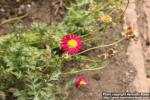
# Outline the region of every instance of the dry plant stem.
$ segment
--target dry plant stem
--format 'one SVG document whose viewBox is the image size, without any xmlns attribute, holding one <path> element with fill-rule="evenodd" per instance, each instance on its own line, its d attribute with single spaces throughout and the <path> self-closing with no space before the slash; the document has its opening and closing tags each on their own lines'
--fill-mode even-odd
<svg viewBox="0 0 150 100">
<path fill-rule="evenodd" d="M 85 42 L 85 43 L 89 41 L 97 40 L 101 38 L 99 37 L 91 37 L 93 38 L 89 38 L 82 41 Z"/>
<path fill-rule="evenodd" d="M 84 60 L 96 63 L 100 63 L 102 61 L 96 60 L 95 60 L 89 58 L 81 58 L 81 60 Z"/>
<path fill-rule="evenodd" d="M 100 48 L 103 48 L 115 45 L 123 41 L 124 40 L 126 39 L 124 38 L 121 39 L 113 43 L 106 45 L 99 45 L 95 47 L 91 48 L 88 49 L 81 52 L 76 55 L 76 56 L 89 51 Z"/>
<path fill-rule="evenodd" d="M 98 68 L 93 68 L 85 69 L 77 71 L 69 72 L 63 73 L 60 75 L 63 75 L 74 74 L 79 73 L 88 71 L 92 71 L 99 70 L 104 68 L 106 67 L 96 67 Z"/>
<path fill-rule="evenodd" d="M 0 26 L 4 24 L 5 24 L 9 23 L 13 21 L 20 20 L 23 18 L 24 18 L 29 14 L 27 14 L 17 17 L 11 18 L 7 20 L 2 21 L 0 24 Z"/>
<path fill-rule="evenodd" d="M 124 15 L 129 5 L 130 1 L 131 0 L 127 0 L 127 3 L 125 8 L 121 15 L 118 17 L 120 18 Z"/>
<path fill-rule="evenodd" d="M 127 4 L 124 11 L 123 10 L 123 15 L 125 13 L 129 5 L 130 2 L 131 1 L 127 0 Z"/>
<path fill-rule="evenodd" d="M 83 38 L 89 35 L 92 35 L 90 34 L 86 34 L 78 37 Z"/>
</svg>

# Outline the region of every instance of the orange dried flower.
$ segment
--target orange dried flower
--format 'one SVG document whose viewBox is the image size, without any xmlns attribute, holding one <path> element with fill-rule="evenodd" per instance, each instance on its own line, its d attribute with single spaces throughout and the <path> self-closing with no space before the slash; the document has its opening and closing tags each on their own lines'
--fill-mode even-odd
<svg viewBox="0 0 150 100">
<path fill-rule="evenodd" d="M 128 26 L 126 34 L 128 35 L 132 35 L 134 32 L 132 27 L 130 26 Z"/>
<path fill-rule="evenodd" d="M 128 38 L 135 38 L 134 30 L 133 27 L 129 26 L 128 26 L 126 30 L 124 35 Z"/>
<path fill-rule="evenodd" d="M 108 58 L 108 54 L 106 53 L 104 53 L 100 55 L 99 56 L 101 60 L 106 60 Z"/>
<path fill-rule="evenodd" d="M 118 51 L 114 50 L 114 48 L 109 48 L 107 51 L 108 54 L 111 55 L 112 55 L 114 54 Z"/>
</svg>

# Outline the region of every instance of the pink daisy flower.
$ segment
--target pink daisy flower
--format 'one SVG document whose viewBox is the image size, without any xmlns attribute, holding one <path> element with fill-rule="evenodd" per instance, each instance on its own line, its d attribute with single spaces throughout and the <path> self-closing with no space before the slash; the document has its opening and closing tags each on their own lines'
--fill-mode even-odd
<svg viewBox="0 0 150 100">
<path fill-rule="evenodd" d="M 74 55 L 74 54 L 79 52 L 82 47 L 82 40 L 77 36 L 73 34 L 70 34 L 61 39 L 61 46 L 63 50 L 68 52 L 68 54 Z"/>
<path fill-rule="evenodd" d="M 87 80 L 84 76 L 79 76 L 78 78 L 77 76 L 76 83 L 77 88 L 80 88 L 80 86 L 85 85 L 87 85 L 88 81 Z"/>
</svg>

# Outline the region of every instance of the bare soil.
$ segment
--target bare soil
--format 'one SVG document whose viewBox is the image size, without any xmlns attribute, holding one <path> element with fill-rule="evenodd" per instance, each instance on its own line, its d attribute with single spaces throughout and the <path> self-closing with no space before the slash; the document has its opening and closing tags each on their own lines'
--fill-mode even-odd
<svg viewBox="0 0 150 100">
<path fill-rule="evenodd" d="M 78 89 L 74 87 L 73 86 L 73 90 L 71 90 L 70 99 L 68 100 L 102 100 L 102 93 L 105 92 L 134 92 L 136 91 L 132 82 L 133 82 L 134 79 L 136 74 L 136 70 L 132 67 L 130 67 L 130 63 L 128 61 L 128 57 L 125 55 L 123 54 L 126 52 L 123 52 L 117 55 L 112 59 L 111 59 L 109 63 L 105 65 L 106 69 L 105 67 L 104 69 L 92 72 L 87 72 L 81 75 L 83 75 L 87 77 L 89 81 L 88 89 Z"/>
<path fill-rule="evenodd" d="M 49 25 L 55 24 L 61 21 L 65 15 L 67 10 L 66 9 L 66 8 L 70 3 L 73 0 L 69 1 L 71 0 L 34 0 L 30 1 L 30 0 L 27 2 L 23 2 L 22 0 L 18 3 L 15 2 L 15 0 L 10 0 L 6 1 L 0 1 L 0 21 L 1 23 L 8 19 L 11 19 L 22 16 L 27 15 L 27 16 L 21 19 L 18 19 L 13 21 L 9 21 L 8 23 L 1 25 L 0 26 L 0 35 L 6 34 L 10 33 L 13 29 L 14 25 L 14 23 L 20 23 L 22 26 L 22 30 L 24 31 L 28 29 L 33 22 L 37 22 L 46 23 Z"/>
</svg>

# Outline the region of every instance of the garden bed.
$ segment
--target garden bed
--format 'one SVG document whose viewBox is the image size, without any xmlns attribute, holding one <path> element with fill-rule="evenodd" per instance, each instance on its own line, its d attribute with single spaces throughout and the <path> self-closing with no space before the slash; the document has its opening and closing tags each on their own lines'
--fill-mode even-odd
<svg viewBox="0 0 150 100">
<path fill-rule="evenodd" d="M 22 100 L 32 99 L 47 100 L 61 100 L 65 99 L 74 100 L 96 100 L 101 97 L 102 92 L 134 92 L 135 88 L 132 84 L 136 74 L 136 70 L 132 67 L 127 58 L 126 51 L 128 43 L 128 39 L 125 39 L 122 35 L 123 30 L 122 15 L 124 13 L 121 4 L 122 4 L 121 0 L 117 1 L 113 0 L 108 2 L 107 0 L 98 1 L 86 0 L 84 2 L 77 0 L 72 3 L 61 0 L 56 1 L 56 0 L 51 1 L 51 2 L 47 0 L 43 1 L 40 0 L 36 1 L 31 1 L 23 2 L 20 0 L 19 2 L 11 1 L 8 3 L 4 3 L 2 7 L 6 12 L 0 13 L 1 19 L 1 27 L 0 31 L 1 35 L 8 34 L 4 36 L 0 37 L 0 58 L 0 69 L 1 67 L 0 80 L 1 85 L 0 88 L 0 98 L 9 100 L 13 100 L 17 99 Z M 60 40 L 70 33 L 74 34 L 82 40 L 83 44 L 81 50 L 74 55 L 69 55 L 62 49 L 61 45 Z M 80 76 L 84 76 L 88 80 L 87 85 L 79 88 L 76 87 L 75 79 Z M 110 22 L 105 23 L 102 17 L 107 17 L 111 17 Z M 25 6 L 23 14 L 18 14 L 20 7 L 22 7 Z M 14 12 L 11 7 L 16 7 Z M 10 15 L 5 15 L 7 11 Z"/>
</svg>

